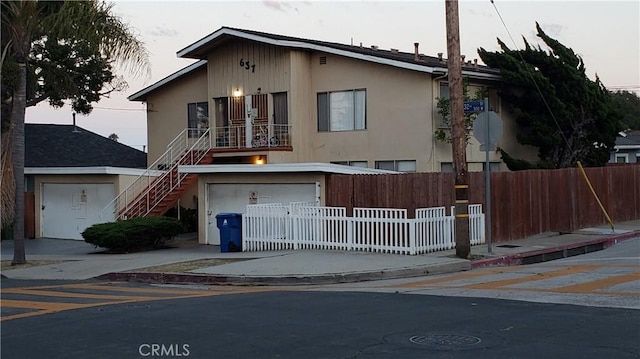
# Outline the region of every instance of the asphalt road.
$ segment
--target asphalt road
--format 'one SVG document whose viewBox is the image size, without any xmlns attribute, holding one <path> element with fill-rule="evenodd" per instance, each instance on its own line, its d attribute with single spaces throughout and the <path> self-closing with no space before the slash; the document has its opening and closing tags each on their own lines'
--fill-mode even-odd
<svg viewBox="0 0 640 359">
<path fill-rule="evenodd" d="M 640 358 L 640 283 L 639 264 L 640 242 L 633 239 L 603 251 L 556 261 L 527 266 L 482 269 L 448 275 L 343 285 L 302 287 L 200 286 L 155 286 L 142 284 L 89 281 L 70 282 L 2 280 L 1 358 L 8 358 L 238 358 L 532 358 Z"/>
<path fill-rule="evenodd" d="M 478 269 L 466 272 L 413 278 L 324 286 L 317 289 L 321 290 L 336 291 L 396 292 L 408 294 L 477 297 L 519 300 L 532 302 L 640 309 L 640 238 L 622 242 L 604 250 L 582 255 L 536 264 L 517 266 Z"/>
<path fill-rule="evenodd" d="M 243 288 L 250 293 L 204 293 L 197 289 L 193 294 L 159 293 L 176 289 L 142 286 L 132 286 L 142 291 L 160 289 L 155 295 L 184 296 L 180 298 L 131 301 L 78 308 L 2 321 L 2 358 L 129 358 L 162 357 L 217 358 L 534 358 L 640 358 L 640 311 L 636 310 L 522 302 L 505 300 L 382 293 L 296 291 L 281 290 L 258 293 L 251 291 L 265 288 Z M 48 292 L 74 292 L 72 287 L 57 284 L 56 288 L 43 288 Z M 104 294 L 106 290 L 90 289 L 96 295 Z M 25 283 L 31 286 L 43 283 Z"/>
</svg>

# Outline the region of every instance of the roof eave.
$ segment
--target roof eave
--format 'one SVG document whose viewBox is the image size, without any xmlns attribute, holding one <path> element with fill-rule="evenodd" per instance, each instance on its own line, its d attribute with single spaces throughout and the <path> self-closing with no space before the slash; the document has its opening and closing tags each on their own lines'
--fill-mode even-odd
<svg viewBox="0 0 640 359">
<path fill-rule="evenodd" d="M 93 166 L 89 167 L 25 167 L 24 172 L 25 175 L 85 175 L 89 174 L 96 175 L 122 175 L 139 176 L 145 174 L 147 170 L 143 169 L 121 167 L 99 166 Z M 161 171 L 152 171 L 149 173 L 153 176 L 161 175 Z"/>
<path fill-rule="evenodd" d="M 207 36 L 177 52 L 178 57 L 202 59 L 202 55 L 198 54 L 198 50 L 204 47 L 211 42 L 225 35 L 229 35 L 253 41 L 284 47 L 296 48 L 315 51 L 382 64 L 431 74 L 440 72 L 447 71 L 446 67 L 429 66 L 425 64 L 412 63 L 395 60 L 338 49 L 331 47 L 299 41 L 281 40 L 273 39 L 268 37 L 247 33 L 233 29 L 225 28 L 221 29 Z M 462 75 L 478 79 L 499 80 L 501 75 L 464 70 Z"/>
<path fill-rule="evenodd" d="M 198 69 L 206 64 L 208 62 L 205 60 L 201 60 L 189 65 L 178 71 L 174 73 L 135 93 L 126 98 L 130 101 L 146 101 L 146 96 L 150 93 L 163 86 Z"/>
</svg>

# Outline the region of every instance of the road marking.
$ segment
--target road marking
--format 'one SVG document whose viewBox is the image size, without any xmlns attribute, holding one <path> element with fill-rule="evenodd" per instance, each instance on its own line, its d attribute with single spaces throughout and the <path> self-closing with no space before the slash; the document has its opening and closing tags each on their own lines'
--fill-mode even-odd
<svg viewBox="0 0 640 359">
<path fill-rule="evenodd" d="M 640 280 L 640 272 L 636 272 L 634 273 L 626 274 L 614 276 L 602 279 L 592 281 L 563 287 L 553 288 L 553 291 L 577 293 L 586 293 L 593 292 L 602 288 L 611 287 L 616 285 L 633 281 Z M 607 292 L 603 292 L 603 294 L 612 294 Z M 636 292 L 636 294 L 640 294 L 640 293 Z"/>
<path fill-rule="evenodd" d="M 1 293 L 0 308 L 8 308 L 27 309 L 32 311 L 1 316 L 0 321 L 11 320 L 55 313 L 63 311 L 102 306 L 131 303 L 190 298 L 258 292 L 279 290 L 273 287 L 229 286 L 211 286 L 211 290 L 191 290 L 187 289 L 130 287 L 108 283 L 83 283 L 79 284 L 51 285 L 3 289 Z M 98 302 L 87 303 L 59 302 L 46 301 L 46 297 L 62 298 L 84 300 L 97 300 Z M 26 300 L 10 298 L 17 295 L 41 300 Z M 85 293 L 77 290 L 106 292 L 108 293 Z"/>
<path fill-rule="evenodd" d="M 18 289 L 12 290 L 7 290 L 2 294 L 8 294 L 29 295 L 33 296 L 56 297 L 71 298 L 94 299 L 117 300 L 152 300 L 157 297 L 145 296 L 121 296 L 115 295 L 95 294 L 91 294 L 75 292 L 52 291 L 42 290 Z"/>
<path fill-rule="evenodd" d="M 514 284 L 518 284 L 536 281 L 584 272 L 587 270 L 592 269 L 593 266 L 573 266 L 548 272 L 538 273 L 515 278 L 493 281 L 486 283 L 470 284 L 459 286 L 463 288 L 476 289 L 496 289 Z"/>
<path fill-rule="evenodd" d="M 444 277 L 425 280 L 412 282 L 407 283 L 399 285 L 387 285 L 383 287 L 403 288 L 420 287 L 426 285 L 432 284 L 436 284 L 468 279 L 489 275 L 510 272 L 517 270 L 517 267 L 504 267 L 492 269 L 485 269 L 481 271 L 474 271 L 466 272 L 459 274 L 455 275 L 451 275 Z"/>
<path fill-rule="evenodd" d="M 552 288 L 513 287 L 513 285 L 522 284 L 584 273 L 593 272 L 601 268 L 638 268 L 638 266 L 622 264 L 618 265 L 608 264 L 602 265 L 587 264 L 581 265 L 562 266 L 549 271 L 532 274 L 518 271 L 527 271 L 527 267 L 521 266 L 504 267 L 487 269 L 481 269 L 463 273 L 430 279 L 399 284 L 385 285 L 381 288 L 408 288 L 419 289 L 423 288 L 442 289 L 502 290 L 532 292 L 542 292 L 609 295 L 618 296 L 640 296 L 640 291 L 603 291 L 602 289 L 622 284 L 640 280 L 640 272 L 634 271 L 630 273 L 610 274 L 605 278 L 595 279 L 581 283 L 569 285 L 559 284 Z M 518 277 L 503 279 L 492 277 L 503 273 L 515 275 L 522 274 Z M 475 283 L 464 283 L 460 284 L 455 282 L 473 279 L 478 280 L 484 280 L 486 276 L 486 281 Z M 550 267 L 540 267 L 539 270 L 545 270 Z"/>
</svg>

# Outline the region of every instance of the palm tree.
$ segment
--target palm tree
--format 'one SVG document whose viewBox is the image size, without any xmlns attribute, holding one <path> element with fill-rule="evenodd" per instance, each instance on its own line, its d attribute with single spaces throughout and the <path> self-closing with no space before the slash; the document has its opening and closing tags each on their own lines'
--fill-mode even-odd
<svg viewBox="0 0 640 359">
<path fill-rule="evenodd" d="M 10 130 L 15 187 L 14 242 L 14 256 L 12 265 L 26 263 L 24 244 L 24 123 L 27 100 L 26 86 L 27 82 L 27 68 L 30 51 L 36 39 L 82 39 L 92 46 L 104 56 L 128 68 L 133 74 L 140 74 L 140 69 L 149 71 L 148 53 L 143 43 L 136 38 L 129 26 L 111 13 L 113 5 L 99 2 L 95 0 L 54 2 L 44 1 L 6 1 L 1 2 L 2 9 L 3 63 L 6 55 L 17 64 L 17 77 L 15 89 L 13 93 L 10 117 Z"/>
</svg>

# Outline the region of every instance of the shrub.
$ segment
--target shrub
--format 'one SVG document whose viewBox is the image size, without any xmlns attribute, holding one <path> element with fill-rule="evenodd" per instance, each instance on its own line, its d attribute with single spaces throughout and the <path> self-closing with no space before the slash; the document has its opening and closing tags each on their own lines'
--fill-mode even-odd
<svg viewBox="0 0 640 359">
<path fill-rule="evenodd" d="M 96 246 L 126 252 L 146 249 L 157 248 L 166 242 L 182 232 L 183 226 L 181 222 L 175 219 L 164 217 L 142 217 L 107 223 L 96 224 L 86 229 L 82 234 L 85 241 Z"/>
<path fill-rule="evenodd" d="M 178 207 L 174 207 L 168 210 L 165 216 L 172 218 L 178 218 L 178 213 L 180 213 L 180 220 L 183 225 L 183 233 L 198 232 L 198 208 L 192 209 L 180 206 Z"/>
</svg>

